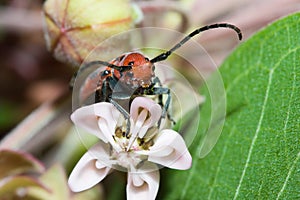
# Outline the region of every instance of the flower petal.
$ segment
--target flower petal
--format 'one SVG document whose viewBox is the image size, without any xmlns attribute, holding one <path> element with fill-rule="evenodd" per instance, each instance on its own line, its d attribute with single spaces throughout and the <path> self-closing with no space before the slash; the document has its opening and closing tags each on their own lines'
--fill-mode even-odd
<svg viewBox="0 0 300 200">
<path fill-rule="evenodd" d="M 130 148 L 132 144 L 139 134 L 140 137 L 142 137 L 144 136 L 148 128 L 148 127 L 143 127 L 145 121 L 148 114 L 147 110 L 143 109 L 139 115 L 138 116 L 135 122 L 132 123 L 131 132 L 132 135 L 129 141 L 128 149 L 129 148 Z M 141 128 L 145 129 L 146 128 L 145 133 L 141 133 Z M 141 136 L 142 134 L 143 136 Z"/>
<path fill-rule="evenodd" d="M 165 129 L 164 131 L 163 129 L 154 142 L 154 144 L 150 149 L 149 151 L 138 152 L 136 152 L 141 154 L 148 155 L 148 161 L 149 161 L 166 166 L 170 168 L 178 169 L 183 170 L 191 168 L 192 158 L 187 148 L 183 139 L 180 134 L 177 133 L 177 132 L 170 129 Z"/>
<path fill-rule="evenodd" d="M 101 102 L 101 103 L 94 104 L 94 112 L 97 117 L 106 122 L 109 128 L 110 133 L 114 133 L 118 120 L 121 114 L 113 105 L 113 104 L 105 102 Z"/>
<path fill-rule="evenodd" d="M 102 103 L 98 103 L 91 105 L 82 107 L 74 111 L 72 115 L 71 114 L 71 118 L 75 125 L 85 130 L 101 139 L 103 141 L 107 143 L 113 133 L 117 123 L 118 117 L 119 119 L 120 114 L 114 107 L 112 104 L 105 102 L 100 102 Z M 99 127 L 99 120 L 106 124 L 105 128 L 103 128 Z M 110 137 L 105 134 L 104 133 L 104 129 L 108 131 L 110 133 Z"/>
<path fill-rule="evenodd" d="M 101 142 L 92 147 L 88 152 L 84 154 L 74 168 L 69 177 L 68 183 L 71 190 L 75 192 L 79 192 L 88 189 L 92 187 L 98 183 L 103 180 L 110 171 L 111 168 L 106 166 L 99 158 L 104 158 L 108 159 L 108 150 L 109 152 L 108 146 L 104 146 L 105 144 Z"/>
<path fill-rule="evenodd" d="M 128 181 L 126 190 L 127 192 L 127 200 L 155 200 L 159 187 L 159 172 L 160 171 L 157 170 L 149 172 L 133 173 L 129 172 L 128 175 Z"/>
<path fill-rule="evenodd" d="M 110 126 L 106 121 L 101 118 L 100 118 L 98 122 L 98 125 L 101 131 L 106 139 L 106 141 L 107 141 L 113 146 L 114 150 L 116 150 L 118 152 L 122 150 L 120 146 L 116 143 L 113 137 L 115 131 L 113 129 L 113 132 Z"/>
<path fill-rule="evenodd" d="M 112 144 L 114 144 L 113 136 L 115 131 L 116 126 L 118 122 L 118 120 L 121 114 L 120 113 L 112 104 L 105 102 L 100 103 L 94 104 L 94 110 L 95 114 L 98 118 L 98 124 L 99 128 L 103 134 L 107 141 L 108 141 Z"/>
<path fill-rule="evenodd" d="M 103 135 L 100 131 L 99 127 L 98 126 L 98 120 L 94 112 L 94 106 L 92 105 L 88 106 L 85 106 L 78 109 L 73 112 L 71 116 L 71 119 L 75 125 L 79 127 L 96 136 L 105 142 L 107 142 L 106 138 Z"/>
<path fill-rule="evenodd" d="M 145 97 L 136 97 L 133 101 L 131 105 L 130 113 L 131 117 L 136 125 L 138 125 L 138 136 L 142 138 L 145 134 L 148 129 L 156 123 L 160 119 L 162 111 L 161 107 L 157 103 L 150 99 Z M 144 110 L 148 111 L 149 117 L 146 121 L 144 116 L 145 114 L 144 111 L 140 112 L 140 108 L 144 109 Z M 140 126 L 141 122 L 144 126 Z"/>
</svg>

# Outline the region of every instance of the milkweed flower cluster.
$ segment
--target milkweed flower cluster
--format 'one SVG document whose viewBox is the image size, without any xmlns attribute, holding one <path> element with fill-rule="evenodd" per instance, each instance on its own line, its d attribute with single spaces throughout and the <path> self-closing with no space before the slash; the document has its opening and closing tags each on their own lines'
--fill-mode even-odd
<svg viewBox="0 0 300 200">
<path fill-rule="evenodd" d="M 129 134 L 126 130 L 126 121 L 121 113 L 111 104 L 106 102 L 102 102 L 79 108 L 70 116 L 75 125 L 98 137 L 100 141 L 89 149 L 82 157 L 77 164 L 70 175 L 68 183 L 72 191 L 79 192 L 90 188 L 100 182 L 114 169 L 126 171 L 128 174 L 126 191 L 128 200 L 137 199 L 155 199 L 159 186 L 159 166 L 164 166 L 175 169 L 183 170 L 191 168 L 192 158 L 181 135 L 174 130 L 159 128 L 157 124 L 161 117 L 162 110 L 160 106 L 152 100 L 145 97 L 137 97 L 131 102 L 130 115 L 130 120 L 131 124 Z"/>
</svg>

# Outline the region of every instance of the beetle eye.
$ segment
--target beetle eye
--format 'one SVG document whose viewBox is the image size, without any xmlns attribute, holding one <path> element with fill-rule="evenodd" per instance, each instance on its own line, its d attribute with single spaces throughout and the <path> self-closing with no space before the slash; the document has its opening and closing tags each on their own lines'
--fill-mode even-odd
<svg viewBox="0 0 300 200">
<path fill-rule="evenodd" d="M 128 63 L 129 66 L 133 66 L 134 65 L 134 61 L 132 61 Z"/>
<path fill-rule="evenodd" d="M 108 70 L 104 70 L 102 74 L 102 76 L 105 76 L 110 74 L 110 71 Z"/>
<path fill-rule="evenodd" d="M 147 61 L 148 63 L 149 59 L 150 58 L 145 57 L 145 61 Z"/>
</svg>

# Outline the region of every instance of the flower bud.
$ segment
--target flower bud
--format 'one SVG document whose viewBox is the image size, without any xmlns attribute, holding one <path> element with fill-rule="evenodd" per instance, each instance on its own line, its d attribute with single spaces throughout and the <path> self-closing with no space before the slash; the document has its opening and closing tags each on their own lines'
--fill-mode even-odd
<svg viewBox="0 0 300 200">
<path fill-rule="evenodd" d="M 43 10 L 45 22 L 45 25 L 44 29 L 47 48 L 51 51 L 56 59 L 74 65 L 79 66 L 85 58 L 100 42 L 113 35 L 132 28 L 137 21 L 137 19 L 141 17 L 141 12 L 134 7 L 128 0 L 47 0 L 44 4 Z"/>
</svg>

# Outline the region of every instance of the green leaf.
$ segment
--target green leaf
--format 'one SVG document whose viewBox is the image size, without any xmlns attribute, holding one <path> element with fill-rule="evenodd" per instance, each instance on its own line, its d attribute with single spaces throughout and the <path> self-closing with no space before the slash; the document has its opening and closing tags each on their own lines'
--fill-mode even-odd
<svg viewBox="0 0 300 200">
<path fill-rule="evenodd" d="M 46 200 L 86 200 L 84 199 L 91 200 L 99 200 L 103 199 L 103 190 L 99 185 L 92 188 L 88 190 L 78 193 L 71 193 L 67 183 L 67 178 L 64 170 L 61 165 L 56 164 L 47 170 L 43 175 L 39 177 L 40 182 L 48 189 L 46 191 L 44 188 L 38 187 L 32 187 L 28 189 L 28 195 L 30 198 Z"/>
<path fill-rule="evenodd" d="M 39 178 L 42 183 L 47 187 L 49 191 L 43 190 L 39 188 L 30 188 L 29 192 L 29 196 L 33 196 L 34 197 L 45 200 L 55 200 L 66 199 L 66 200 L 70 198 L 70 194 L 69 189 L 67 185 L 66 176 L 63 168 L 59 165 L 54 165 L 49 169 Z"/>
<path fill-rule="evenodd" d="M 15 199 L 17 195 L 22 196 L 23 196 L 22 193 L 26 194 L 26 189 L 24 188 L 35 187 L 36 187 L 43 191 L 46 189 L 45 188 L 41 182 L 35 178 L 23 176 L 16 176 L 14 177 L 10 177 L 1 180 L 0 191 L 0 197 L 2 197 L 5 199 Z"/>
<path fill-rule="evenodd" d="M 1 100 L 0 101 L 0 128 L 4 129 L 14 125 L 18 120 L 16 114 L 14 113 L 17 113 L 16 109 L 16 105 L 12 104 L 12 103 Z"/>
<path fill-rule="evenodd" d="M 44 166 L 37 160 L 30 155 L 28 154 L 10 150 L 9 150 L 4 149 L 0 150 L 0 180 L 5 177 L 23 173 L 33 172 L 40 172 L 40 173 L 44 171 Z"/>
<path fill-rule="evenodd" d="M 186 171 L 165 170 L 162 181 L 163 186 L 160 190 L 161 199 L 282 199 L 300 199 L 300 82 L 300 12 L 280 20 L 267 27 L 242 44 L 225 62 L 221 67 L 220 72 L 224 83 L 227 101 L 226 116 L 222 133 L 215 147 L 206 157 L 202 158 L 211 148 L 218 137 L 218 131 L 213 130 L 214 124 L 218 124 L 218 120 L 212 121 L 214 112 L 218 105 L 213 105 L 212 92 L 211 88 L 218 77 L 217 72 L 207 81 L 203 92 L 207 99 L 201 111 L 201 120 L 198 134 L 190 148 L 193 158 L 193 165 L 191 169 Z M 201 144 L 213 141 L 211 145 Z"/>
<path fill-rule="evenodd" d="M 104 199 L 103 194 L 104 192 L 102 186 L 99 184 L 97 185 L 92 188 L 88 190 L 86 190 L 82 192 L 74 194 L 72 200 L 100 200 Z"/>
</svg>

